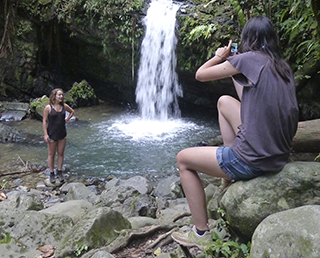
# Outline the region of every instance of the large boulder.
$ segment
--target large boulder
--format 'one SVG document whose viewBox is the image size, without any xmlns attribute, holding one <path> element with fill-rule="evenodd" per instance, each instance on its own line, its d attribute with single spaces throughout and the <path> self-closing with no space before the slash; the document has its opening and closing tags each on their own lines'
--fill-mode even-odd
<svg viewBox="0 0 320 258">
<path fill-rule="evenodd" d="M 66 188 L 63 189 L 67 190 L 65 189 L 69 190 L 64 199 L 64 201 L 76 200 L 80 200 L 83 199 L 88 201 L 94 204 L 95 203 L 97 202 L 99 198 L 94 192 L 91 188 L 87 187 L 82 183 L 69 183 Z"/>
<path fill-rule="evenodd" d="M 89 249 L 111 244 L 109 243 L 116 239 L 119 233 L 122 229 L 130 229 L 132 224 L 126 219 L 118 212 L 106 207 L 95 207 L 86 214 L 81 221 L 76 224 L 65 238 L 61 242 L 57 253 L 62 257 L 66 257 L 73 254 L 74 250 L 76 250 L 86 245 Z"/>
<path fill-rule="evenodd" d="M 119 186 L 114 186 L 110 187 L 110 185 L 106 186 L 106 190 L 103 191 L 100 196 L 99 202 L 102 206 L 106 206 L 111 208 L 121 213 L 126 218 L 137 216 L 145 216 L 155 218 L 156 216 L 156 210 L 157 210 L 155 198 L 146 194 L 140 194 L 139 190 L 140 191 L 145 192 L 147 188 L 145 187 L 136 187 L 140 184 L 138 184 L 134 187 L 129 185 L 136 181 L 134 178 L 130 184 L 128 180 L 124 185 L 121 182 Z"/>
<path fill-rule="evenodd" d="M 135 176 L 125 180 L 114 178 L 106 183 L 106 185 L 105 187 L 107 191 L 113 187 L 120 186 L 131 187 L 137 190 L 141 194 L 149 194 L 152 190 L 153 188 L 150 182 L 147 178 L 140 176 Z"/>
<path fill-rule="evenodd" d="M 5 111 L 1 114 L 0 112 L 0 121 L 20 121 L 24 118 L 25 118 L 29 111 L 29 105 L 28 103 L 14 102 L 2 102 L 4 103 L 0 103 L 1 110 L 3 108 Z"/>
<path fill-rule="evenodd" d="M 320 129 L 319 131 L 320 123 L 320 119 L 313 119 L 315 120 L 303 121 L 298 123 L 298 127 L 297 132 L 294 138 L 292 143 L 294 152 L 308 152 L 319 153 L 320 151 Z"/>
<path fill-rule="evenodd" d="M 246 240 L 250 239 L 254 231 L 261 221 L 271 214 L 305 205 L 320 205 L 320 163 L 314 162 L 293 162 L 288 164 L 278 173 L 269 173 L 257 178 L 247 181 L 239 181 L 231 185 L 228 190 L 224 193 L 219 201 L 220 206 L 225 212 L 225 217 L 234 231 Z"/>
<path fill-rule="evenodd" d="M 320 258 L 320 248 L 319 244 L 320 240 L 320 205 L 308 205 L 273 214 L 269 216 L 261 222 L 254 232 L 252 240 L 251 257 L 258 258 L 271 257 L 278 258 L 282 257 L 299 258 Z"/>
</svg>

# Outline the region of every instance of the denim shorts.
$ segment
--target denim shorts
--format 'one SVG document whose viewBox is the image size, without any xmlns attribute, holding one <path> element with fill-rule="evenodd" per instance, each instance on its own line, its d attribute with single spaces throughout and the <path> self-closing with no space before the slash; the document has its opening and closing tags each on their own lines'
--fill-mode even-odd
<svg viewBox="0 0 320 258">
<path fill-rule="evenodd" d="M 253 168 L 245 163 L 236 156 L 236 155 L 230 147 L 226 146 L 227 147 L 219 147 L 216 152 L 216 156 L 218 163 L 221 168 L 228 176 L 231 180 L 246 180 L 260 176 L 264 174 L 264 171 L 262 171 L 258 169 Z"/>
</svg>

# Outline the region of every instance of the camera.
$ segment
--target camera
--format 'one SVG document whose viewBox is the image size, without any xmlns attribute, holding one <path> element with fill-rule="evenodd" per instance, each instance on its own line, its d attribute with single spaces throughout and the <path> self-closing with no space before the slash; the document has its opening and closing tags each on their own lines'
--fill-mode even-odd
<svg viewBox="0 0 320 258">
<path fill-rule="evenodd" d="M 237 53 L 238 51 L 238 43 L 236 42 L 232 42 L 231 47 L 231 53 Z"/>
</svg>

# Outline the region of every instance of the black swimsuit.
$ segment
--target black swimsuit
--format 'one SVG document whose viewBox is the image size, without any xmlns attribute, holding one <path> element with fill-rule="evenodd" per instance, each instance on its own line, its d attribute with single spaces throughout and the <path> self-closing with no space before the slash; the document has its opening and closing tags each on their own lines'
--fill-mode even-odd
<svg viewBox="0 0 320 258">
<path fill-rule="evenodd" d="M 57 112 L 50 104 L 51 110 L 48 116 L 48 129 L 47 129 L 50 139 L 55 141 L 64 139 L 66 136 L 67 135 L 65 123 L 65 110 L 63 106 L 61 112 Z"/>
</svg>

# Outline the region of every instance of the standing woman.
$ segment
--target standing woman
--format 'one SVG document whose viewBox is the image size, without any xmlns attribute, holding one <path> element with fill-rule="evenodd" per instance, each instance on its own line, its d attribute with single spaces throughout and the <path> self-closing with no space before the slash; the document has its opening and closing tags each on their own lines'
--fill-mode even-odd
<svg viewBox="0 0 320 258">
<path fill-rule="evenodd" d="M 50 170 L 50 182 L 55 184 L 54 165 L 55 155 L 57 151 L 58 156 L 57 161 L 57 175 L 60 181 L 60 182 L 64 182 L 64 178 L 62 174 L 62 168 L 64 157 L 64 152 L 66 144 L 66 138 L 67 134 L 65 125 L 71 118 L 74 114 L 74 110 L 68 105 L 64 101 L 64 94 L 62 89 L 59 88 L 52 90 L 49 98 L 50 104 L 45 107 L 43 114 L 43 121 L 44 141 L 47 142 L 48 150 L 48 166 Z M 69 116 L 65 119 L 65 111 L 69 112 Z"/>
<path fill-rule="evenodd" d="M 177 160 L 181 181 L 190 209 L 194 223 L 194 227 L 189 233 L 185 234 L 174 232 L 171 237 L 179 243 L 186 246 L 199 245 L 203 246 L 209 243 L 212 238 L 208 228 L 208 220 L 204 190 L 198 173 L 202 173 L 227 180 L 248 180 L 262 175 L 269 172 L 280 171 L 286 163 L 290 154 L 292 141 L 297 129 L 298 119 L 298 108 L 295 91 L 294 77 L 289 66 L 282 57 L 277 34 L 273 26 L 268 18 L 260 16 L 250 19 L 246 24 L 241 35 L 241 43 L 239 49 L 239 54 L 230 56 L 232 40 L 227 47 L 217 48 L 216 55 L 201 66 L 196 73 L 196 79 L 200 81 L 208 81 L 231 77 L 237 92 L 239 100 L 229 96 L 221 96 L 218 101 L 218 110 L 220 130 L 225 147 L 197 147 L 185 149 L 178 153 Z"/>
</svg>

